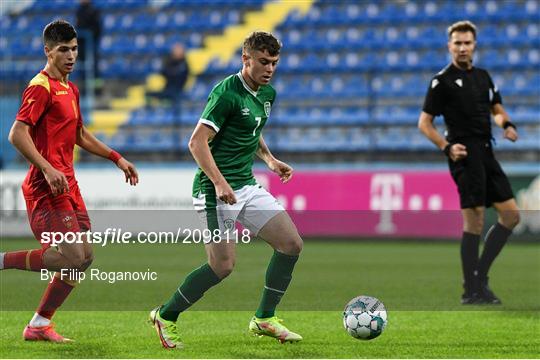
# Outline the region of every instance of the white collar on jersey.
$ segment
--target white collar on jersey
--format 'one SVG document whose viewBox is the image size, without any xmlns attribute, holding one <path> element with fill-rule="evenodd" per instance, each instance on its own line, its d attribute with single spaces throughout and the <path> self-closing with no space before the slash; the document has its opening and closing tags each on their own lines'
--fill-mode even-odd
<svg viewBox="0 0 540 360">
<path fill-rule="evenodd" d="M 241 71 L 239 71 L 236 75 L 238 76 L 242 83 L 245 89 L 249 92 L 255 97 L 257 97 L 257 91 L 255 91 L 249 87 L 249 86 L 245 81 L 241 73 Z"/>
</svg>

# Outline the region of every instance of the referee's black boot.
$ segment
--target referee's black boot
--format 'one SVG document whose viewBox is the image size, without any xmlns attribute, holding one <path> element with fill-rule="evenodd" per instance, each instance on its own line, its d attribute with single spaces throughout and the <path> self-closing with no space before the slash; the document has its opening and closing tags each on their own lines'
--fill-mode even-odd
<svg viewBox="0 0 540 360">
<path fill-rule="evenodd" d="M 484 279 L 480 280 L 480 285 L 478 294 L 483 304 L 485 304 L 498 305 L 502 303 L 500 299 L 496 296 L 490 288 L 488 284 L 488 279 L 487 277 Z"/>
<path fill-rule="evenodd" d="M 481 304 L 482 302 L 479 291 L 479 283 L 475 275 L 472 281 L 467 282 L 463 282 L 464 292 L 461 298 L 461 304 L 466 305 Z"/>
<path fill-rule="evenodd" d="M 478 292 L 470 292 L 472 291 L 465 290 L 465 291 L 462 295 L 461 300 L 461 304 L 466 305 L 482 304 L 483 302 Z"/>
</svg>

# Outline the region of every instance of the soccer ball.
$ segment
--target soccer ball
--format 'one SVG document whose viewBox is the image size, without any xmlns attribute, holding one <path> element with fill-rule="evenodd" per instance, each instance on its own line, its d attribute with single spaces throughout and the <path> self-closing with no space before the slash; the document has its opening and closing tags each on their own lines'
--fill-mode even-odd
<svg viewBox="0 0 540 360">
<path fill-rule="evenodd" d="M 387 313 L 384 304 L 376 298 L 368 296 L 358 296 L 349 301 L 345 307 L 343 314 L 343 323 L 346 330 L 351 336 L 357 339 L 369 340 L 377 337 L 382 333 L 386 326 L 387 322 Z"/>
</svg>

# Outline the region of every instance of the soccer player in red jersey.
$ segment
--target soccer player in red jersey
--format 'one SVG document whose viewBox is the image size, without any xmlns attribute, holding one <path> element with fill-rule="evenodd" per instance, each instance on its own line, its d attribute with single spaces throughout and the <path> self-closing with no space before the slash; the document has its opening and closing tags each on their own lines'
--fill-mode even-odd
<svg viewBox="0 0 540 360">
<path fill-rule="evenodd" d="M 45 269 L 57 272 L 45 291 L 35 315 L 23 332 L 24 340 L 43 340 L 55 342 L 70 341 L 53 330 L 51 319 L 54 313 L 67 297 L 75 285 L 76 279 L 59 275 L 62 269 L 71 274 L 87 270 L 93 259 L 92 248 L 87 238 L 81 243 L 60 243 L 55 246 L 42 240 L 42 232 L 84 232 L 90 230 L 90 220 L 74 174 L 73 161 L 73 152 L 75 144 L 94 154 L 112 160 L 125 173 L 125 181 L 133 185 L 138 184 L 138 174 L 135 166 L 93 136 L 83 125 L 79 104 L 79 92 L 76 86 L 68 80 L 69 74 L 73 71 L 78 52 L 76 31 L 67 21 L 59 20 L 46 25 L 43 33 L 44 51 L 48 61 L 45 68 L 32 79 L 24 92 L 21 105 L 9 135 L 9 140 L 30 163 L 30 168 L 22 186 L 31 228 L 35 237 L 41 244 L 41 249 L 0 253 L 0 269 L 16 269 L 34 271 Z"/>
</svg>

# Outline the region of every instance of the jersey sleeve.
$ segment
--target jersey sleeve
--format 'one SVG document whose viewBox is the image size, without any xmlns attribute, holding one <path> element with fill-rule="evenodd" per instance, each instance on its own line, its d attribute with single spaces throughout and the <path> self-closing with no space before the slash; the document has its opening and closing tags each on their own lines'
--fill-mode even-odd
<svg viewBox="0 0 540 360">
<path fill-rule="evenodd" d="M 434 116 L 442 115 L 444 104 L 444 96 L 441 81 L 435 76 L 430 83 L 424 102 L 423 111 Z"/>
<path fill-rule="evenodd" d="M 31 85 L 25 89 L 24 93 L 23 93 L 21 105 L 16 116 L 16 120 L 21 121 L 31 126 L 35 126 L 44 113 L 49 105 L 50 99 L 50 95 L 45 87 L 38 85 Z"/>
<path fill-rule="evenodd" d="M 486 72 L 487 76 L 489 80 L 489 97 L 491 105 L 500 104 L 502 105 L 502 97 L 498 88 L 494 83 L 490 75 Z"/>
<path fill-rule="evenodd" d="M 222 94 L 211 93 L 209 97 L 208 101 L 199 121 L 199 122 L 209 126 L 213 128 L 217 132 L 218 132 L 232 112 L 233 108 L 233 104 L 231 100 L 227 98 Z"/>
</svg>

